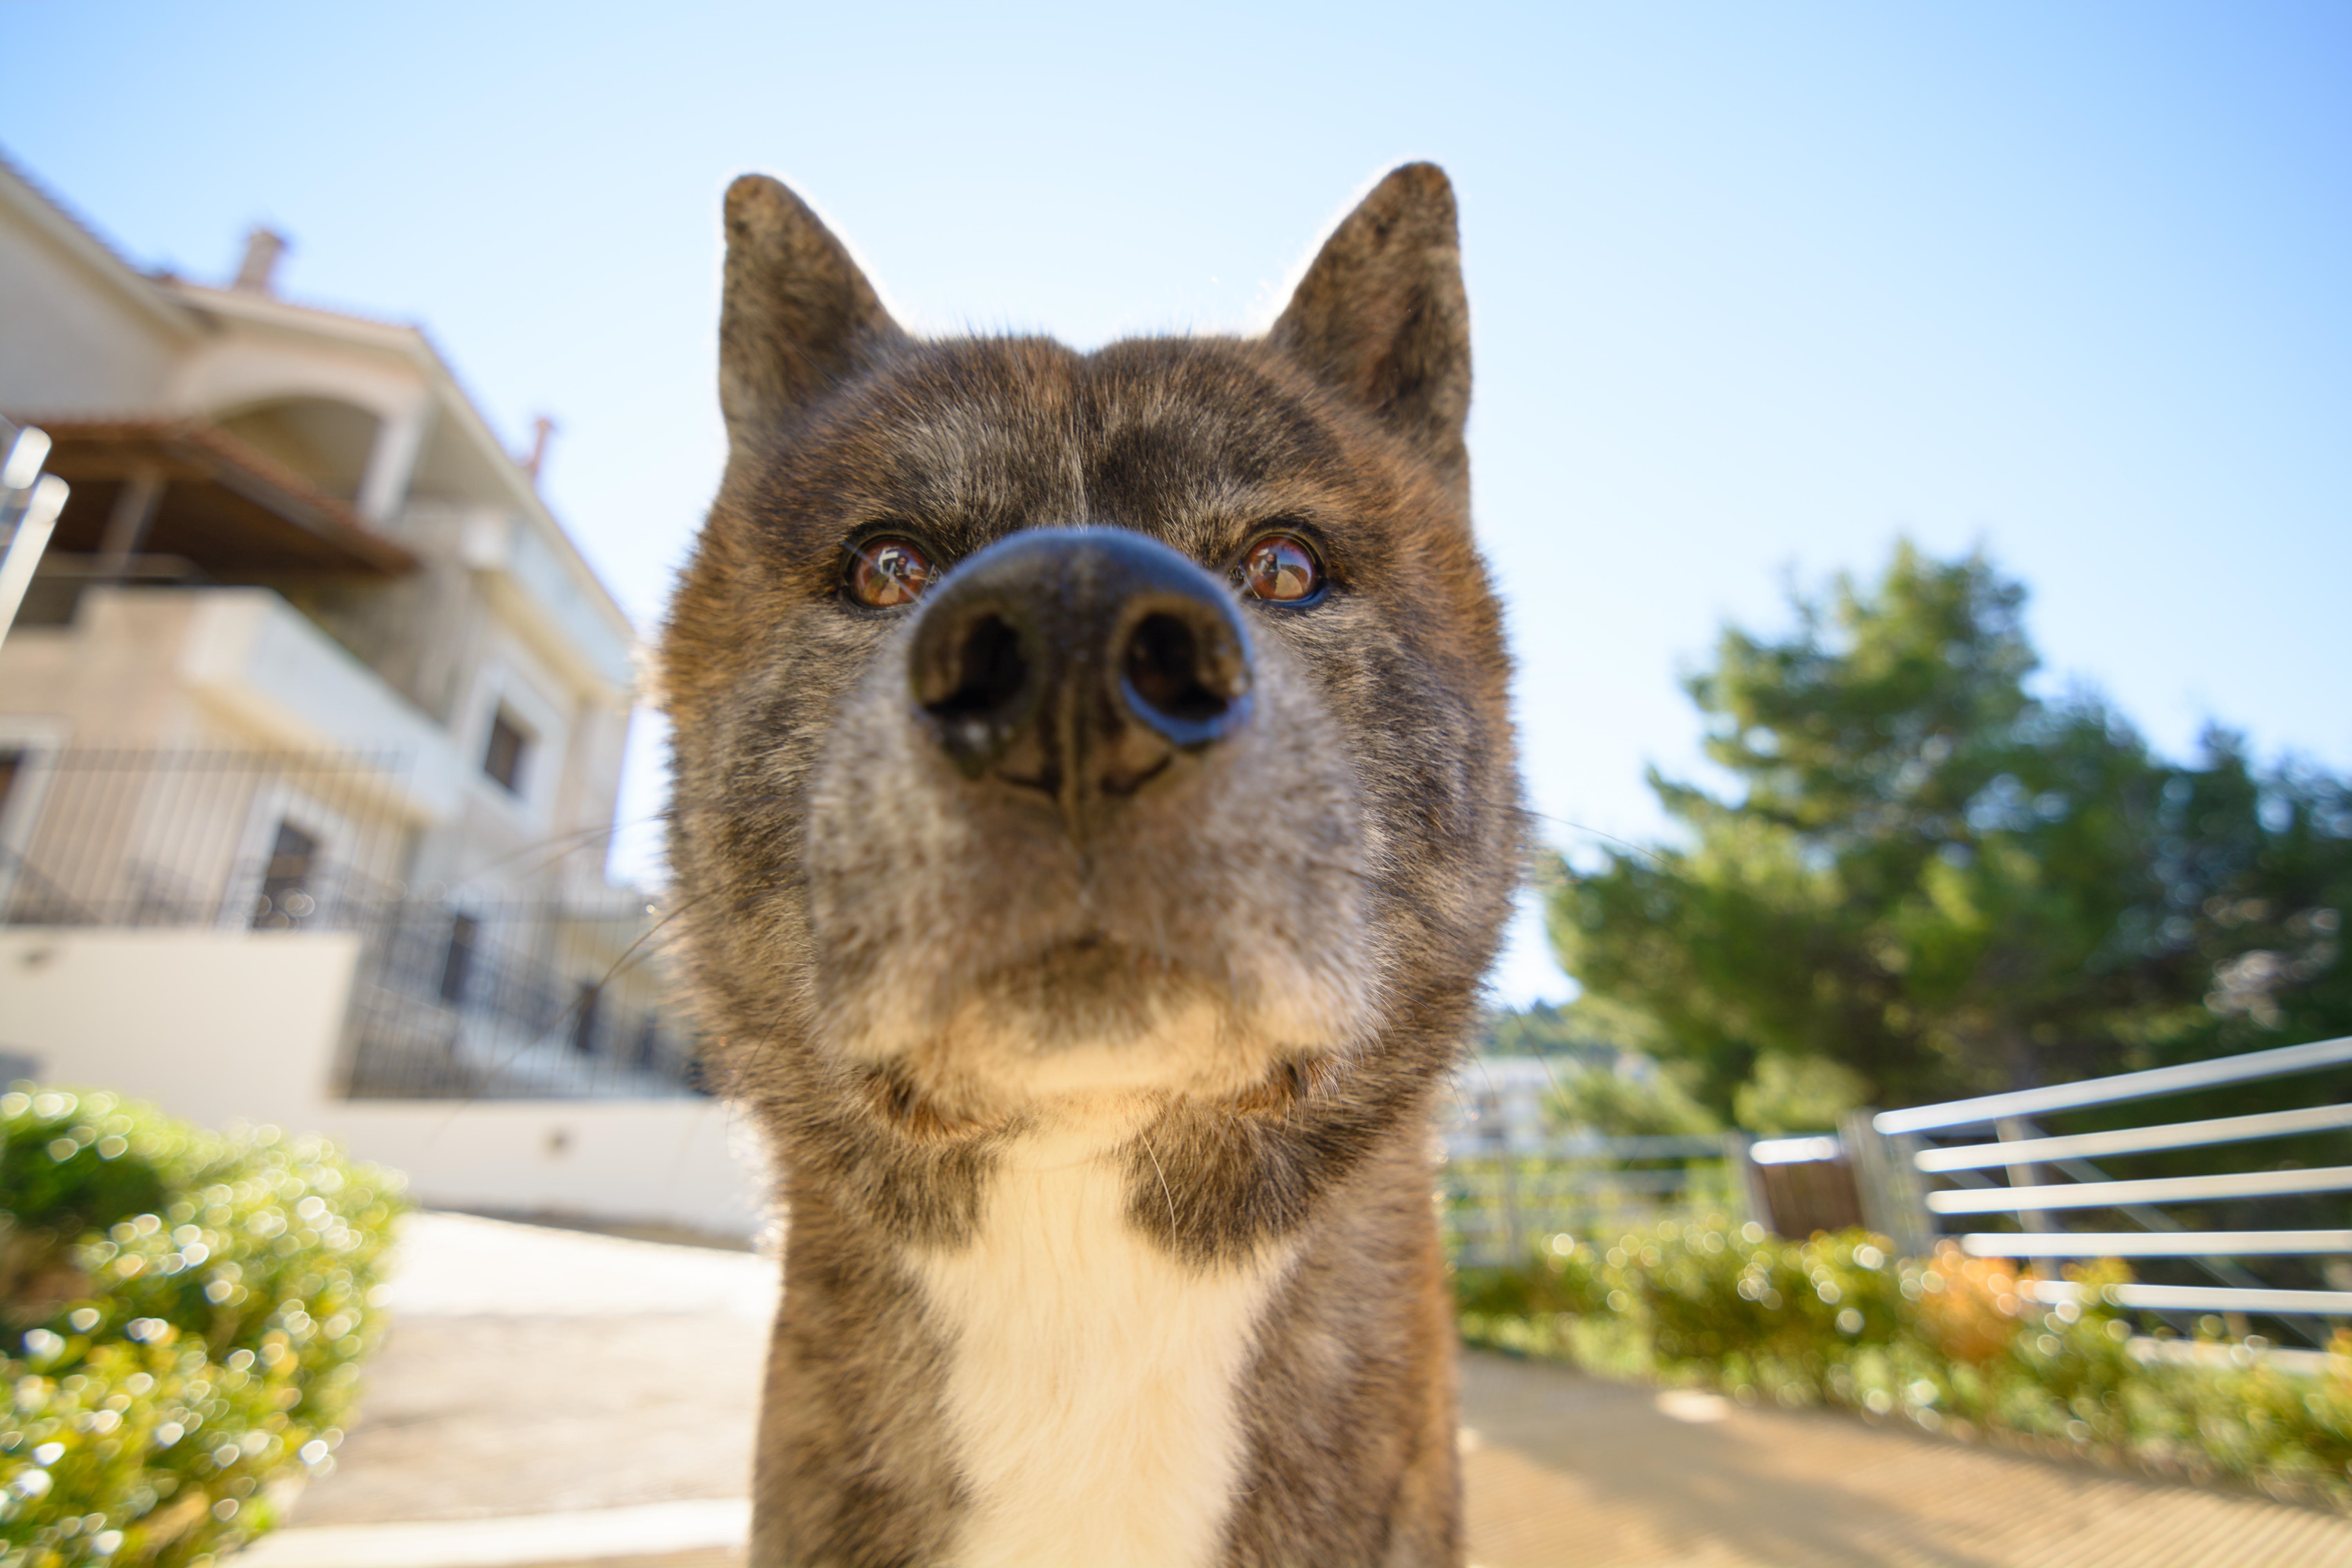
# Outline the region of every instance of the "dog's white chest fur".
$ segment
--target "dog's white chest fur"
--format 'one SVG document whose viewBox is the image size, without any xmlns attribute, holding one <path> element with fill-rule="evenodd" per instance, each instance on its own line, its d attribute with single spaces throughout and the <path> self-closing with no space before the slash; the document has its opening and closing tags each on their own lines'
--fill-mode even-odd
<svg viewBox="0 0 2352 1568">
<path fill-rule="evenodd" d="M 1245 1453 L 1238 1395 L 1261 1311 L 1285 1265 L 1278 1257 L 1206 1275 L 1183 1266 L 1135 1230 L 1127 1218 L 1127 1187 L 1117 1161 L 1079 1149 L 1034 1145 L 992 1177 L 977 1244 L 917 1260 L 926 1299 L 952 1345 L 943 1403 L 973 1508 L 953 1559 L 957 1568 L 1196 1568 L 1214 1562 Z"/>
</svg>

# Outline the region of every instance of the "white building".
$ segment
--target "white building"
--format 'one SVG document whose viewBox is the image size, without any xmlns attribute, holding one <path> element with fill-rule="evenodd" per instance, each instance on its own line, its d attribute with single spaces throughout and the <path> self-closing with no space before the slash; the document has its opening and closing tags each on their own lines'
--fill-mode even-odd
<svg viewBox="0 0 2352 1568">
<path fill-rule="evenodd" d="M 633 700 L 635 632 L 537 493 L 531 458 L 508 453 L 421 329 L 299 305 L 273 290 L 280 238 L 257 230 L 235 279 L 216 288 L 140 270 L 18 171 L 0 161 L 0 412 L 54 437 L 48 468 L 73 486 L 40 574 L 0 652 L 0 1049 L 52 1081 L 104 1083 L 203 1121 L 258 1118 L 341 1134 L 358 1154 L 406 1165 L 429 1200 L 722 1225 L 750 1223 L 718 1111 L 696 1089 L 688 1036 L 634 942 L 646 932 L 646 899 L 603 876 Z"/>
<path fill-rule="evenodd" d="M 1444 1139 L 1448 1157 L 1461 1159 L 1506 1153 L 1534 1154 L 1542 1152 L 1557 1128 L 1549 1106 L 1560 1085 L 1555 1064 L 1540 1057 L 1475 1055 L 1467 1058 L 1455 1068 L 1452 1081 L 1454 1113 L 1445 1125 Z"/>
</svg>

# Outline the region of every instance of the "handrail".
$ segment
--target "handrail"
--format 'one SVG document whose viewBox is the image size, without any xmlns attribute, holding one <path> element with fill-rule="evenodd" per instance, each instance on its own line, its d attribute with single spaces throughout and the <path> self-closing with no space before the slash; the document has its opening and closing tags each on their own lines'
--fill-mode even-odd
<svg viewBox="0 0 2352 1568">
<path fill-rule="evenodd" d="M 2097 1296 L 2109 1305 L 2126 1309 L 2153 1310 L 2263 1312 L 2276 1314 L 2336 1316 L 2352 1315 L 2352 1292 L 2339 1291 L 2117 1284 L 2096 1289 L 2066 1281 L 2021 1280 L 2021 1293 L 2037 1301 L 2084 1303 Z"/>
<path fill-rule="evenodd" d="M 2076 1135 L 2021 1140 L 1921 1151 L 1914 1163 L 1922 1173 L 1942 1173 L 2075 1158 L 2100 1157 L 2286 1136 L 2352 1127 L 2352 1105 L 2333 1105 Z"/>
<path fill-rule="evenodd" d="M 1844 1158 L 1844 1150 L 1839 1136 L 1830 1134 L 1782 1137 L 1756 1141 L 1748 1147 L 1748 1157 L 1753 1163 L 1759 1165 L 1815 1163 L 1839 1160 Z"/>
<path fill-rule="evenodd" d="M 1959 1237 L 1961 1247 L 1969 1256 L 2016 1259 L 2063 1258 L 2168 1258 L 2352 1255 L 2352 1229 L 2229 1232 L 1971 1233 Z"/>
<path fill-rule="evenodd" d="M 2007 1117 L 2027 1117 L 2084 1107 L 2116 1103 L 2352 1063 L 2352 1036 L 2335 1039 L 2072 1083 L 1880 1113 L 1872 1121 L 1877 1132 L 1887 1135 L 1924 1132 L 1988 1124 Z"/>
<path fill-rule="evenodd" d="M 2352 1190 L 2352 1166 L 2016 1187 L 1998 1187 L 1927 1194 L 1927 1205 L 1932 1213 L 1955 1215 L 2021 1212 L 2281 1195 Z"/>
</svg>

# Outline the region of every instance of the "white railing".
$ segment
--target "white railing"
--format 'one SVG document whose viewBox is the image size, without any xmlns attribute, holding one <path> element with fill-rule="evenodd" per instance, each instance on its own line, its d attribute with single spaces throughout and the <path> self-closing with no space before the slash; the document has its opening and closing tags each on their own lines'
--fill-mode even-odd
<svg viewBox="0 0 2352 1568">
<path fill-rule="evenodd" d="M 42 472 L 52 444 L 48 435 L 36 427 L 18 428 L 0 419 L 0 642 L 4 642 L 69 493 L 65 480 Z"/>
<path fill-rule="evenodd" d="M 2108 1304 L 2126 1309 L 2189 1313 L 2261 1313 L 2284 1318 L 2306 1338 L 2320 1337 L 2293 1321 L 2352 1317 L 2352 1290 L 2276 1288 L 2240 1267 L 2243 1258 L 2352 1257 L 2352 1229 L 2189 1228 L 2167 1207 L 2352 1192 L 2352 1164 L 2117 1178 L 2095 1161 L 2352 1130 L 2352 1105 L 2334 1103 L 2071 1134 L 2049 1135 L 2034 1119 L 2221 1087 L 2308 1074 L 2352 1064 L 2352 1038 L 2342 1038 L 2069 1084 L 1887 1112 L 1849 1122 L 1848 1142 L 1875 1144 L 1859 1161 L 1872 1221 L 1909 1250 L 1925 1251 L 1942 1237 L 1945 1218 L 2014 1215 L 2019 1231 L 1964 1231 L 1954 1238 L 1971 1255 L 2041 1261 L 2105 1258 L 2188 1260 L 2212 1279 L 2211 1284 L 2126 1284 L 2104 1288 Z M 2080 1300 L 2086 1288 L 2055 1279 L 2028 1280 L 2028 1293 L 2044 1301 Z M 2118 1215 L 2139 1228 L 2069 1230 L 2063 1221 L 2089 1210 Z"/>
</svg>

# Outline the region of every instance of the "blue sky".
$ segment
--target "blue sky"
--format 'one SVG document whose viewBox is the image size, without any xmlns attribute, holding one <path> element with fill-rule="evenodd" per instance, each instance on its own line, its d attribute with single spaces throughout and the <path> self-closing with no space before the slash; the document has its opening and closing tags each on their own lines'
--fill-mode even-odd
<svg viewBox="0 0 2352 1568">
<path fill-rule="evenodd" d="M 1696 769 L 1696 719 L 1674 683 L 1726 619 L 1776 626 L 1784 581 L 1880 565 L 1899 531 L 1946 552 L 1981 542 L 2034 590 L 2030 622 L 2056 680 L 2093 681 L 2175 752 L 2211 717 L 2248 729 L 2258 746 L 2352 767 L 2352 9 L 2336 4 L 1905 6 L 1193 6 L 1150 15 L 1107 7 L 16 5 L 0 7 L 0 145 L 142 262 L 220 278 L 255 220 L 294 237 L 283 286 L 296 299 L 424 321 L 514 445 L 542 410 L 561 421 L 548 496 L 630 610 L 649 626 L 715 480 L 723 446 L 713 395 L 719 194 L 744 168 L 779 173 L 829 216 L 917 330 L 1042 329 L 1085 346 L 1131 331 L 1254 328 L 1324 227 L 1378 172 L 1412 156 L 1444 162 L 1460 191 L 1479 380 L 1472 432 L 1478 521 L 1512 615 L 1529 795 L 1558 838 L 1660 830 L 1641 768 Z M 1512 1001 L 1568 992 L 1524 920 L 1497 986 Z M 658 807 L 657 736 L 649 730 L 625 807 L 636 818 Z M 653 841 L 640 830 L 620 858 L 642 868 Z"/>
</svg>

